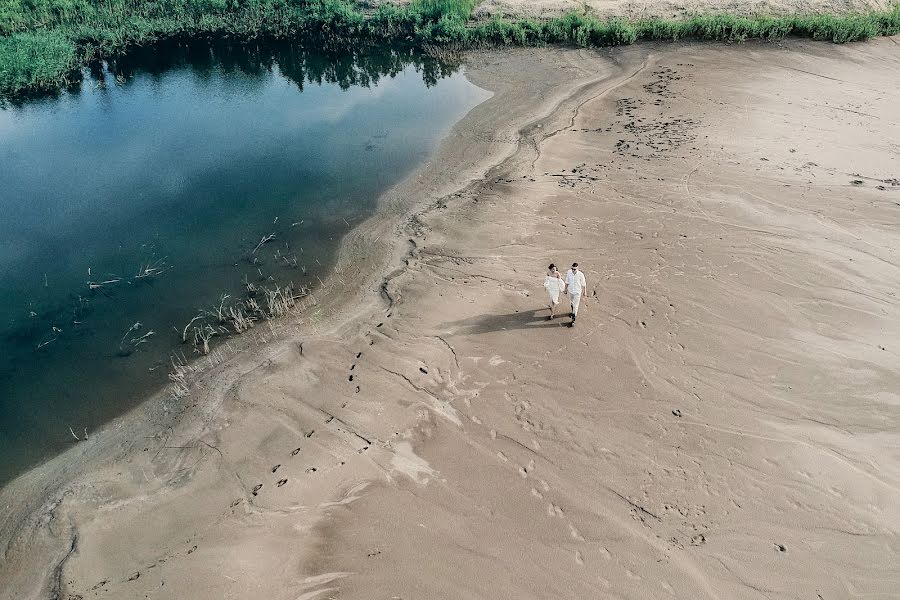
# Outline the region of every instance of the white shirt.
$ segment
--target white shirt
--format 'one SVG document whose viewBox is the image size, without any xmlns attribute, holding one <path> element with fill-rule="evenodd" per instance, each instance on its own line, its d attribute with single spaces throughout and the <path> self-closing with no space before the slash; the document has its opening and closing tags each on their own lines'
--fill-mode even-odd
<svg viewBox="0 0 900 600">
<path fill-rule="evenodd" d="M 569 295 L 576 295 L 581 294 L 586 287 L 586 281 L 583 272 L 579 271 L 575 272 L 571 269 L 567 272 L 566 279 L 566 283 L 569 289 Z"/>
</svg>

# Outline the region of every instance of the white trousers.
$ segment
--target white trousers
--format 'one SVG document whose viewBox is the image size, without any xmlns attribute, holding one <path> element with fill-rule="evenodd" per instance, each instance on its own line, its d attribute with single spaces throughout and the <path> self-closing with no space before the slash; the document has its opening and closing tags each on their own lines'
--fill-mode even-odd
<svg viewBox="0 0 900 600">
<path fill-rule="evenodd" d="M 578 293 L 574 294 L 570 292 L 569 297 L 571 305 L 571 312 L 576 315 L 577 315 L 578 310 L 582 293 L 579 291 Z"/>
</svg>

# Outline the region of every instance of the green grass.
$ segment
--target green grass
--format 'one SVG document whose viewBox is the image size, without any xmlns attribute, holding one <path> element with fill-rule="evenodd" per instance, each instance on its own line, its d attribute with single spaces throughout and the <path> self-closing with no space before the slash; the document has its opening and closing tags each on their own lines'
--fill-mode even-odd
<svg viewBox="0 0 900 600">
<path fill-rule="evenodd" d="M 63 33 L 53 30 L 47 31 L 39 30 L 32 32 L 23 32 L 0 38 L 0 92 L 7 91 L 15 92 L 20 90 L 51 91 L 67 84 L 67 76 L 73 72 L 77 64 L 77 56 L 75 44 Z"/>
<path fill-rule="evenodd" d="M 364 11 L 351 0 L 0 0 L 0 97 L 48 91 L 78 79 L 81 67 L 94 59 L 114 57 L 132 48 L 168 39 L 287 40 L 306 42 L 311 46 L 336 50 L 383 43 L 435 48 L 447 47 L 459 49 L 487 46 L 529 46 L 555 44 L 585 47 L 624 45 L 643 40 L 671 41 L 688 39 L 712 41 L 775 40 L 793 36 L 843 43 L 900 33 L 900 4 L 886 11 L 863 14 L 777 16 L 698 15 L 681 20 L 601 20 L 593 16 L 573 13 L 557 18 L 543 20 L 495 18 L 485 22 L 472 22 L 472 13 L 478 0 L 413 0 L 408 6 L 382 5 L 374 11 Z"/>
</svg>

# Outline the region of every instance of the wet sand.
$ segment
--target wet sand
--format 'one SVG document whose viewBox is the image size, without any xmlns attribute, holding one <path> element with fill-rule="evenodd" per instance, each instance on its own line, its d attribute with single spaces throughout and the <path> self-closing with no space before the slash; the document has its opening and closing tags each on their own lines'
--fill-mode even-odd
<svg viewBox="0 0 900 600">
<path fill-rule="evenodd" d="M 900 376 L 897 371 L 900 191 L 900 97 L 898 40 L 882 39 L 863 44 L 642 45 L 603 52 L 531 50 L 470 56 L 468 77 L 496 94 L 460 122 L 432 160 L 384 198 L 382 212 L 349 235 L 328 287 L 290 323 L 240 339 L 232 355 L 217 353 L 181 402 L 156 399 L 0 491 L 1 598 L 654 598 L 803 598 L 888 597 L 900 588 L 898 533 L 900 529 Z M 547 263 L 581 262 L 590 291 L 574 328 L 546 319 L 543 273 Z"/>
</svg>

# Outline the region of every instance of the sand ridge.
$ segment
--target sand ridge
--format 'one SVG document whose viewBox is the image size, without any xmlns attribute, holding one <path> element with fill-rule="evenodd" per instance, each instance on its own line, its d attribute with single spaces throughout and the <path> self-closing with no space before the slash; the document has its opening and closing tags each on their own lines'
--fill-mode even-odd
<svg viewBox="0 0 900 600">
<path fill-rule="evenodd" d="M 333 294 L 322 297 L 323 323 L 298 320 L 254 350 L 224 361 L 204 375 L 180 419 L 135 427 L 136 440 L 65 483 L 22 527 L 1 526 L 3 598 L 565 598 L 834 598 L 892 594 L 900 585 L 897 563 L 900 420 L 895 340 L 900 339 L 897 297 L 899 130 L 896 39 L 837 48 L 813 43 L 637 46 L 600 52 L 536 50 L 475 54 L 467 76 L 498 94 L 461 121 L 433 161 L 385 199 L 383 216 L 351 233 Z M 590 290 L 574 329 L 545 319 L 543 269 L 574 260 L 584 267 Z M 4 507 L 38 490 L 39 471 L 0 491 Z M 366 281 L 359 289 L 339 288 L 341 277 Z"/>
</svg>

